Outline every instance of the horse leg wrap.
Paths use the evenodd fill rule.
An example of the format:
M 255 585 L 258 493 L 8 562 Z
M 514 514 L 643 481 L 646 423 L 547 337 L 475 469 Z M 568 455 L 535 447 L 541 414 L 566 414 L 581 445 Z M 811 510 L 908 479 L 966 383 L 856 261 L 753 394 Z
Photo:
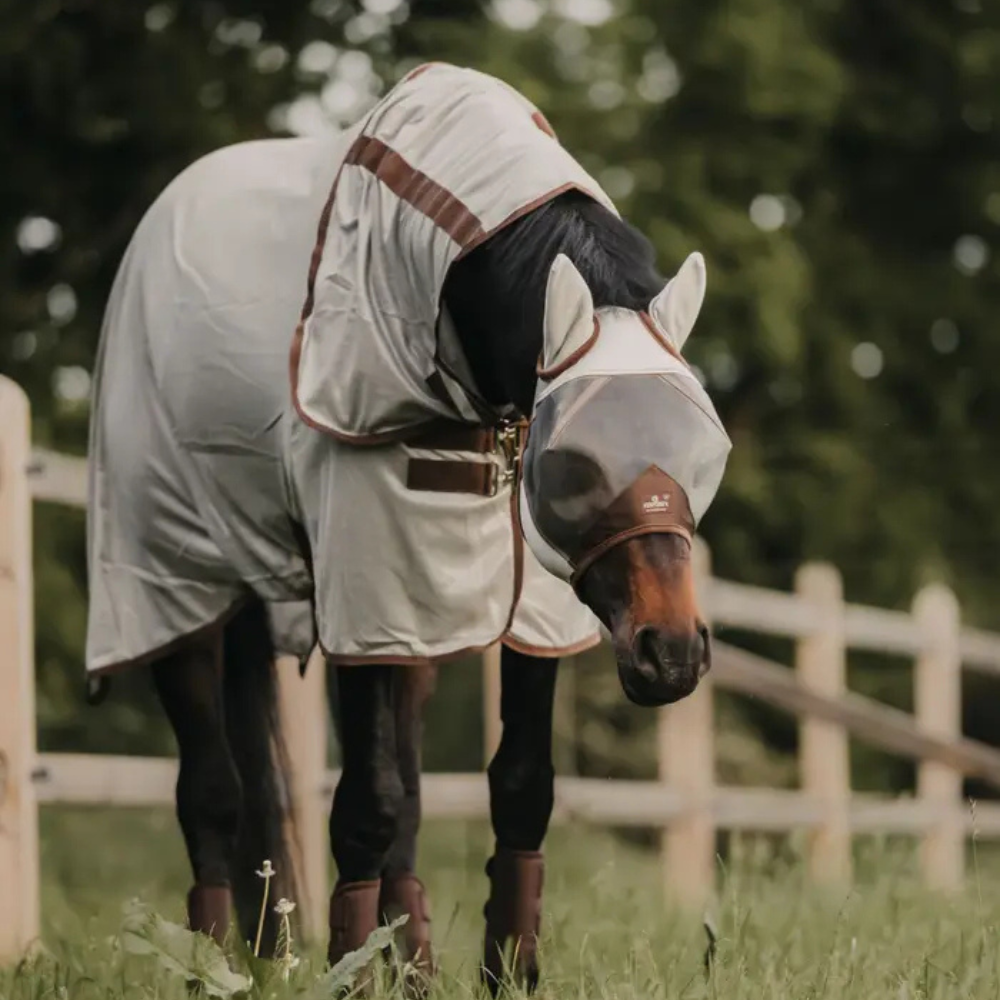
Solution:
M 409 917 L 402 929 L 401 956 L 404 961 L 411 964 L 423 978 L 435 976 L 437 970 L 431 943 L 431 915 L 425 887 L 415 875 L 403 874 L 383 879 L 379 904 L 379 912 L 388 924 L 404 914 Z M 418 989 L 408 989 L 410 993 L 420 993 Z
M 232 892 L 228 885 L 206 885 L 196 884 L 190 891 L 187 898 L 188 923 L 191 930 L 204 933 L 210 936 L 221 945 L 224 941 L 229 930 L 232 905 Z
M 544 875 L 544 859 L 540 852 L 514 851 L 498 848 L 485 868 L 490 881 L 490 895 L 483 912 L 486 922 L 482 973 L 483 981 L 494 997 L 499 990 L 505 971 L 504 957 L 507 944 L 513 945 L 512 970 L 516 979 L 530 992 L 537 986 L 539 977 L 537 954 Z
M 347 954 L 360 948 L 379 924 L 379 900 L 381 881 L 377 880 L 338 884 L 331 897 L 329 913 L 330 938 L 328 952 L 328 959 L 331 966 L 335 964 Z

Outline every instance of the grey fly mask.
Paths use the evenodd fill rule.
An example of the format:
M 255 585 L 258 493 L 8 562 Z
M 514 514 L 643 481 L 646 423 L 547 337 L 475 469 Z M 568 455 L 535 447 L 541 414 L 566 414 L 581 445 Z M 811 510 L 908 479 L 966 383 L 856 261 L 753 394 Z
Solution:
M 540 376 L 524 460 L 519 502 L 522 531 L 535 556 L 553 574 L 575 584 L 594 560 L 613 546 L 645 533 L 675 533 L 690 536 L 719 489 L 731 444 L 708 395 L 680 355 L 703 303 L 706 271 L 702 255 L 693 253 L 644 314 L 621 308 L 595 309 L 589 289 L 574 265 L 562 254 L 554 262 L 548 282 Z

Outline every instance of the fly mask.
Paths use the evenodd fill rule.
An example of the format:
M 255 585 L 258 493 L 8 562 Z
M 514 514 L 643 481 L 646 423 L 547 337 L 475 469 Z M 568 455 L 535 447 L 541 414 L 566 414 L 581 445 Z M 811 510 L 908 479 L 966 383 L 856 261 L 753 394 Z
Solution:
M 524 536 L 539 561 L 553 574 L 575 585 L 598 557 L 631 538 L 654 533 L 690 536 L 719 489 L 731 444 L 708 395 L 680 355 L 703 303 L 706 271 L 701 254 L 692 254 L 644 314 L 621 308 L 595 309 L 590 290 L 572 262 L 561 254 L 551 268 L 547 291 L 543 349 L 533 416 L 524 455 L 519 507 Z

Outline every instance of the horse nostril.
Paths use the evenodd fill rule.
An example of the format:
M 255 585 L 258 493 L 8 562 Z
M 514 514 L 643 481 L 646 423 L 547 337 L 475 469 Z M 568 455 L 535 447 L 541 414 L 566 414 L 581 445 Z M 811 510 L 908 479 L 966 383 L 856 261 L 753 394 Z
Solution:
M 636 671 L 644 678 L 651 681 L 658 679 L 660 673 L 668 665 L 703 668 L 708 658 L 708 635 L 705 626 L 699 626 L 695 631 L 681 635 L 672 635 L 654 627 L 647 626 L 640 629 L 636 634 L 633 646 Z
M 698 633 L 701 643 L 701 653 L 699 667 L 699 679 L 703 678 L 710 670 L 712 658 L 711 653 L 711 643 L 709 629 L 703 622 L 698 628 Z
M 656 629 L 649 627 L 644 627 L 637 632 L 633 645 L 635 670 L 643 679 L 651 682 L 657 679 L 663 653 L 661 640 Z

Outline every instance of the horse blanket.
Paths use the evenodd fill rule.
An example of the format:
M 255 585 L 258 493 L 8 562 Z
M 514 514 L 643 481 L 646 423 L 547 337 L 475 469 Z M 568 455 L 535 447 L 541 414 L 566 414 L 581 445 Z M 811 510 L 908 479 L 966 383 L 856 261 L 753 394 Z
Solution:
M 279 650 L 305 657 L 317 640 L 335 663 L 427 661 L 503 641 L 531 652 L 561 656 L 597 642 L 597 622 L 567 585 L 540 568 L 513 521 L 510 477 L 497 467 L 493 495 L 413 489 L 407 474 L 414 459 L 503 464 L 503 458 L 414 440 L 412 435 L 433 420 L 489 422 L 438 308 L 448 264 L 501 225 L 572 185 L 605 196 L 550 135 L 530 104 L 504 84 L 474 72 L 436 65 L 411 75 L 352 130 L 330 139 L 278 139 L 239 144 L 205 156 L 177 177 L 146 213 L 123 259 L 106 309 L 96 369 L 90 449 L 88 671 L 103 672 L 156 655 L 184 637 L 223 619 L 253 590 L 270 605 Z M 510 134 L 515 160 L 483 157 L 486 132 L 502 125 Z

